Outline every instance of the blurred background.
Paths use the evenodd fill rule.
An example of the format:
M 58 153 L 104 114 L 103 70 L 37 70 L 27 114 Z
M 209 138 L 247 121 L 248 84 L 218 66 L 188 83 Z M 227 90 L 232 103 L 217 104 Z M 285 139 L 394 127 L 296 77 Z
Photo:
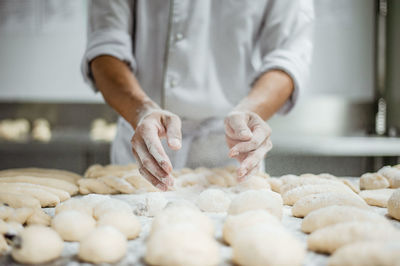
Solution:
M 276 116 L 270 122 L 273 132 L 274 147 L 266 159 L 267 172 L 273 175 L 328 172 L 338 175 L 358 176 L 365 172 L 379 169 L 383 165 L 400 163 L 400 32 L 396 26 L 400 25 L 400 1 L 392 0 L 315 0 L 315 15 L 314 56 L 309 83 L 295 108 L 288 116 Z M 82 173 L 92 163 L 109 164 L 110 141 L 115 133 L 116 113 L 105 104 L 100 94 L 95 94 L 83 80 L 80 73 L 80 62 L 85 48 L 88 0 L 0 0 L 0 169 L 31 166 L 61 168 Z

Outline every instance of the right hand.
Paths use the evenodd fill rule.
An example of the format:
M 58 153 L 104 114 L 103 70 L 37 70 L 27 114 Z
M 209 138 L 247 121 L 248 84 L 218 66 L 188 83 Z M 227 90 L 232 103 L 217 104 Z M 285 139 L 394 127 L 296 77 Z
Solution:
M 133 136 L 131 141 L 133 153 L 139 165 L 139 170 L 142 176 L 162 191 L 166 191 L 168 187 L 173 185 L 173 179 L 171 175 L 172 169 L 172 165 L 170 160 L 165 152 L 161 143 L 161 139 L 166 137 L 168 145 L 171 149 L 176 150 L 180 149 L 182 144 L 181 137 L 181 121 L 179 117 L 172 113 L 161 109 L 152 109 L 144 114 L 137 124 L 134 136 Z

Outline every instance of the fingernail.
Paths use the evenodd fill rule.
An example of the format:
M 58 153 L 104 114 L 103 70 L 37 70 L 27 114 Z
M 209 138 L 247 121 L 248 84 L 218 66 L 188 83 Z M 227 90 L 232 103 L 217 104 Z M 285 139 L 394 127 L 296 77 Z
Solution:
M 181 147 L 181 141 L 178 139 L 174 138 L 169 140 L 169 145 L 174 147 L 179 148 Z

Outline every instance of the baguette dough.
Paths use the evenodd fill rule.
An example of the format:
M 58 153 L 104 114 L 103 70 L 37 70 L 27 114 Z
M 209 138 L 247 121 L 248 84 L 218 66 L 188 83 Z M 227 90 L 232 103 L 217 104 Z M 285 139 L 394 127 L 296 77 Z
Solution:
M 31 196 L 39 200 L 41 207 L 53 207 L 60 203 L 60 200 L 56 195 L 39 188 L 34 188 L 22 186 L 16 186 L 12 184 L 2 184 L 4 185 L 0 185 L 0 193 L 13 193 L 26 195 Z
M 107 176 L 99 178 L 99 180 L 106 184 L 108 186 L 122 193 L 127 194 L 131 194 L 135 192 L 135 188 L 128 182 L 123 178 L 112 176 Z
M 60 202 L 64 201 L 70 198 L 70 194 L 67 192 L 63 190 L 58 189 L 42 185 L 33 184 L 29 183 L 2 183 L 0 178 L 0 187 L 10 187 L 8 188 L 22 187 L 38 189 L 41 189 L 46 191 L 55 195 L 59 198 Z
M 129 183 L 136 188 L 136 193 L 143 192 L 159 192 L 160 190 L 151 184 L 148 180 L 143 177 L 137 172 L 137 173 L 132 174 L 128 174 L 123 178 Z
M 371 241 L 369 242 L 359 242 L 347 245 L 338 249 L 328 260 L 328 265 L 331 266 L 377 266 L 375 265 L 384 266 L 388 266 L 399 265 L 400 259 L 400 241 Z
M 231 200 L 229 196 L 223 191 L 219 189 L 207 189 L 200 193 L 198 200 L 198 205 L 201 210 L 207 212 L 226 212 L 229 207 Z
M 248 190 L 250 191 L 243 192 L 236 196 L 232 201 L 229 207 L 228 212 L 230 214 L 239 214 L 243 212 L 251 210 L 262 209 L 266 210 L 281 220 L 283 204 L 281 196 L 277 193 L 269 190 Z
M 303 217 L 315 210 L 325 207 L 334 205 L 347 206 L 353 206 L 365 209 L 369 207 L 362 198 L 355 194 L 353 195 L 349 194 L 337 193 L 326 193 L 322 194 L 313 194 L 302 198 L 295 203 L 292 209 L 293 216 L 298 217 Z
M 299 241 L 281 226 L 276 226 L 269 224 L 260 224 L 252 227 L 245 227 L 235 238 L 232 245 L 233 253 L 233 262 L 239 265 L 252 266 L 262 266 L 266 265 L 271 266 L 280 266 L 284 265 L 291 266 L 302 265 L 306 252 L 301 242 Z
M 115 263 L 124 257 L 127 249 L 127 240 L 123 234 L 113 227 L 109 226 L 99 226 L 83 239 L 80 244 L 78 256 L 83 261 L 97 264 L 102 263 Z
M 390 216 L 400 221 L 400 189 L 398 189 L 394 192 L 393 193 L 388 201 L 388 212 Z
M 39 200 L 29 195 L 26 195 L 19 193 L 12 192 L 14 193 L 6 192 L 1 192 L 0 195 L 0 203 L 6 204 L 11 207 L 16 208 L 26 207 L 37 208 L 41 208 L 41 204 L 40 204 Z
M 50 178 L 62 180 L 74 184 L 81 178 L 83 178 L 79 175 L 68 171 L 56 169 L 33 168 L 18 168 L 14 169 L 0 170 L 0 177 L 4 177 L 27 176 L 31 176 L 41 178 Z
M 299 199 L 309 195 L 316 194 L 332 192 L 344 193 L 348 193 L 355 194 L 352 190 L 345 186 L 340 185 L 324 184 L 319 184 L 315 185 L 306 185 L 294 188 L 294 189 L 288 191 L 282 195 L 282 197 L 284 204 L 292 206 L 292 205 L 296 203 Z
M 368 190 L 379 189 L 388 188 L 390 184 L 388 180 L 380 174 L 378 173 L 366 173 L 361 176 L 359 185 L 361 190 Z
M 382 207 L 386 208 L 387 206 L 388 201 L 390 197 L 394 191 L 394 189 L 390 189 L 386 188 L 387 189 L 382 189 L 368 190 L 362 191 L 359 193 L 360 197 L 364 199 L 366 203 L 372 206 Z
M 53 219 L 51 223 L 52 228 L 57 231 L 62 238 L 66 241 L 80 241 L 90 233 L 96 226 L 96 221 L 90 216 L 82 212 L 77 211 L 73 210 L 67 210 L 69 211 L 64 211 L 56 215 Z
M 290 178 L 288 182 L 283 185 L 280 189 L 280 192 L 282 195 L 289 191 L 289 190 L 306 185 L 314 185 L 321 184 L 334 185 L 346 187 L 343 183 L 339 181 L 326 179 L 315 177 L 301 177 L 294 179 Z
M 117 229 L 126 236 L 127 239 L 135 239 L 139 234 L 141 229 L 141 225 L 137 217 L 132 213 L 117 211 L 113 211 L 103 214 L 98 220 L 98 226 L 107 225 L 112 226 Z
M 377 223 L 382 224 L 390 225 L 389 221 L 383 216 L 371 211 L 366 210 L 351 206 L 339 206 L 333 205 L 310 212 L 303 220 L 301 226 L 301 230 L 305 233 L 310 233 L 322 228 L 335 224 L 346 222 L 357 221 L 364 221 Z
M 48 262 L 57 258 L 61 255 L 63 248 L 64 243 L 60 237 L 55 231 L 48 227 L 37 225 L 33 225 L 25 228 L 19 235 L 21 239 L 21 247 L 13 247 L 11 254 L 14 260 L 20 263 L 32 264 L 36 264 Z
M 51 216 L 47 214 L 41 209 L 34 209 L 34 211 L 32 215 L 26 220 L 26 224 L 29 225 L 38 225 L 49 226 L 51 223 Z
M 16 176 L 12 177 L 0 177 L 0 182 L 3 183 L 27 183 L 41 185 L 50 187 L 66 191 L 67 192 L 71 195 L 75 195 L 78 191 L 78 187 L 76 185 L 66 181 L 57 179 L 40 177 L 24 176 Z
M 385 166 L 379 170 L 378 173 L 385 177 L 389 182 L 390 186 L 390 188 L 400 188 L 400 169 L 399 169 L 395 167 Z
M 117 194 L 118 192 L 117 190 L 105 184 L 102 180 L 98 179 L 83 178 L 78 181 L 79 189 L 80 194 L 86 195 L 87 194 L 93 193 L 100 194 Z
M 10 216 L 5 220 L 8 222 L 16 222 L 22 224 L 24 224 L 29 217 L 34 214 L 34 209 L 32 208 L 22 207 L 24 208 L 20 208 L 14 209 Z
M 280 221 L 274 216 L 265 210 L 252 210 L 236 215 L 229 215 L 226 219 L 223 226 L 223 238 L 226 243 L 230 245 L 232 244 L 233 240 L 237 234 L 241 232 L 245 228 L 252 227 L 259 224 L 270 224 L 276 226 L 280 225 Z
M 395 229 L 395 228 L 386 224 L 377 224 L 373 222 L 359 221 L 354 222 L 348 222 L 331 225 L 318 230 L 309 235 L 307 240 L 308 248 L 313 251 L 324 253 L 332 253 L 339 248 L 348 244 L 361 241 L 380 240 L 398 240 L 400 236 L 400 231 Z

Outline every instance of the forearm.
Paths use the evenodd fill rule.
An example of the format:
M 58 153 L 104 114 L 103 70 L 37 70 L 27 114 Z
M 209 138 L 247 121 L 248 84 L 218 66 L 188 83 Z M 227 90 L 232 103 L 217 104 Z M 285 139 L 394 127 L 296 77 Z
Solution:
M 294 86 L 293 82 L 289 75 L 282 71 L 278 70 L 272 70 L 263 74 L 254 84 L 248 96 L 241 101 L 236 108 L 237 110 L 254 112 L 260 116 L 263 120 L 267 120 L 276 112 L 281 108 L 293 92 Z
M 146 108 L 157 107 L 157 106 L 144 92 L 134 75 L 126 64 L 115 57 L 104 55 L 96 58 L 92 61 L 90 66 L 91 68 L 96 86 L 102 94 L 106 102 L 131 124 L 135 129 L 141 113 L 146 111 Z

